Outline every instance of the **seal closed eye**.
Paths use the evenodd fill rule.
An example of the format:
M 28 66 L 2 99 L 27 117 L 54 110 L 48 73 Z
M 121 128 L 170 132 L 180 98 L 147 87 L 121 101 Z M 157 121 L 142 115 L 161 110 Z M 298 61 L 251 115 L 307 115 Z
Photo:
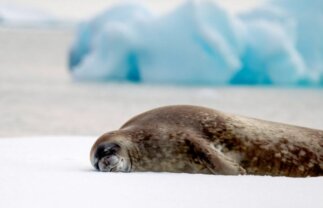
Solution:
M 245 174 L 301 177 L 308 176 L 323 176 L 323 131 L 279 123 L 272 122 L 230 114 L 203 107 L 183 105 L 181 106 L 168 106 L 152 110 L 141 114 L 129 120 L 119 130 L 102 135 L 93 146 L 91 152 L 91 162 L 96 169 L 102 171 L 131 172 L 136 171 L 177 172 L 232 175 Z

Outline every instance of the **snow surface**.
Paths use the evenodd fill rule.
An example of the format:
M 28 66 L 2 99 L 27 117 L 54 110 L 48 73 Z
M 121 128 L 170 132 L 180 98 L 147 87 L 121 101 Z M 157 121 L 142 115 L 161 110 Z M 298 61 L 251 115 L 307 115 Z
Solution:
M 160 173 L 105 173 L 94 171 L 90 164 L 89 157 L 90 146 L 97 139 L 93 137 L 60 136 L 62 137 L 0 138 L 0 207 L 6 208 L 21 207 L 80 207 L 161 207 L 165 208 L 214 207 L 243 207 L 254 208 L 291 207 L 297 208 L 310 207 L 323 207 L 323 177 L 309 178 L 299 178 L 248 176 L 224 176 Z

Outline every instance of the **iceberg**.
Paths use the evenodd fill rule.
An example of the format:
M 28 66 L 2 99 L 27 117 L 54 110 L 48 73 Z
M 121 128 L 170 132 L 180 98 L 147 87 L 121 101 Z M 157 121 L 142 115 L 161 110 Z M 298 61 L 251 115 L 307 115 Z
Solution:
M 233 83 L 255 84 L 259 83 L 268 84 L 278 84 L 282 85 L 291 84 L 295 84 L 301 81 L 305 75 L 306 68 L 302 57 L 299 53 L 295 45 L 294 22 L 286 17 L 277 10 L 266 7 L 267 8 L 260 8 L 252 12 L 246 14 L 240 15 L 240 18 L 243 22 L 247 32 L 245 39 L 246 48 L 241 58 L 243 66 L 233 78 Z
M 84 23 L 80 25 L 78 35 L 70 53 L 69 66 L 74 76 L 79 79 L 96 80 L 139 80 L 139 75 L 136 66 L 134 54 L 135 46 L 138 38 L 135 36 L 139 35 L 137 30 L 140 30 L 142 23 L 151 18 L 152 16 L 148 10 L 141 6 L 133 4 L 125 4 L 123 5 L 117 6 L 103 13 L 96 17 L 88 23 Z
M 306 79 L 307 83 L 318 83 L 323 85 L 323 43 L 322 39 L 323 35 L 323 2 L 320 0 L 298 0 L 294 1 L 290 0 L 272 0 L 268 2 L 271 6 L 281 9 L 291 18 L 295 20 L 295 32 L 297 35 L 295 43 L 295 47 L 300 54 L 304 61 L 306 66 L 307 72 L 305 79 Z
M 157 17 L 153 15 L 143 7 L 136 5 L 122 5 L 115 7 L 86 24 L 80 26 L 79 36 L 74 44 L 70 57 L 70 67 L 74 76 L 79 79 L 96 80 L 125 80 L 140 81 L 150 83 L 179 83 L 184 84 L 227 83 L 235 72 L 239 69 L 241 64 L 239 58 L 242 51 L 242 46 L 238 31 L 239 25 L 223 10 L 209 2 L 208 4 L 189 1 L 172 12 L 162 17 Z
M 113 7 L 87 22 L 80 24 L 76 39 L 70 52 L 69 61 L 69 68 L 74 78 L 78 80 L 113 81 L 128 81 L 148 83 L 187 84 L 194 85 L 255 84 L 298 85 L 318 85 L 323 84 L 323 43 L 320 39 L 323 35 L 323 18 L 322 4 L 317 0 L 306 1 L 276 0 L 266 1 L 263 5 L 242 13 L 230 13 L 215 1 L 203 0 L 188 0 L 183 3 L 173 10 L 161 16 L 157 16 L 143 5 L 131 3 L 118 5 Z M 306 5 L 306 11 L 301 10 L 303 4 Z

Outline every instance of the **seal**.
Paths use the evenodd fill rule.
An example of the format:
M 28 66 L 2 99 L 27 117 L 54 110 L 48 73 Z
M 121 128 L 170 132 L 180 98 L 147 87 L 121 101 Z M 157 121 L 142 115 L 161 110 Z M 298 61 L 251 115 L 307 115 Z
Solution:
M 203 107 L 183 105 L 177 106 L 167 106 L 151 110 L 134 117 L 124 124 L 119 130 L 105 133 L 96 141 L 91 150 L 90 157 L 92 165 L 99 171 L 118 172 L 142 172 L 146 171 L 153 172 L 176 172 L 227 175 L 234 175 L 245 174 L 299 177 L 312 176 L 323 176 L 323 131 L 235 115 Z

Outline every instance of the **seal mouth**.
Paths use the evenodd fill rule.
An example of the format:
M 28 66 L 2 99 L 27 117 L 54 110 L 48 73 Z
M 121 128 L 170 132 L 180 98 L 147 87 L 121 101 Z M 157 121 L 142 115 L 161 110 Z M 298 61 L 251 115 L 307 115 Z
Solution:
M 96 163 L 96 167 L 99 171 L 106 172 L 112 172 L 117 170 L 118 165 L 120 161 L 120 158 L 118 156 L 114 155 L 107 155 L 109 156 L 105 156 L 98 160 L 97 165 Z
M 122 157 L 118 155 L 107 155 L 100 158 L 95 158 L 93 164 L 93 165 L 96 169 L 97 170 L 103 172 L 129 172 L 131 171 L 131 167 L 126 160 Z

